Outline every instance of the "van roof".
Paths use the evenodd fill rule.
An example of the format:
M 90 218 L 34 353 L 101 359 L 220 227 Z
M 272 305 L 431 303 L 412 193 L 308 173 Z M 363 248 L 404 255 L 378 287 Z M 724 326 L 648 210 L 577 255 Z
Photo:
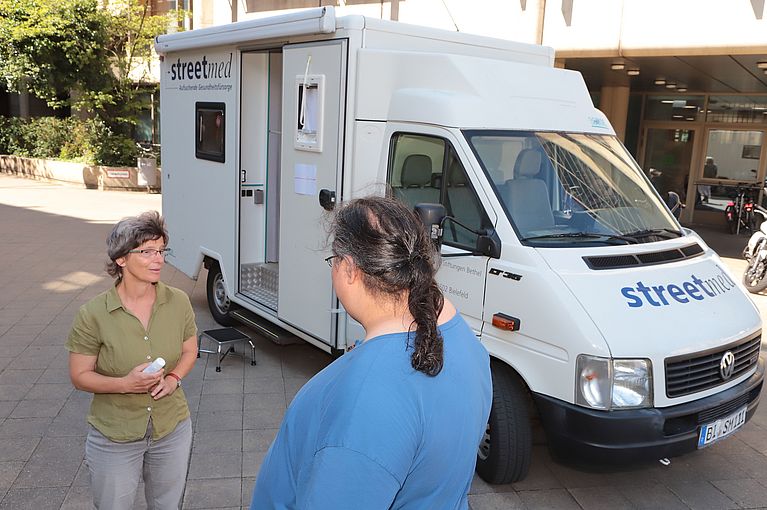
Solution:
M 548 66 L 553 65 L 554 53 L 552 48 L 530 44 L 385 20 L 357 15 L 336 17 L 332 5 L 320 8 L 306 9 L 290 13 L 158 36 L 155 42 L 155 49 L 159 54 L 218 46 L 237 45 L 270 40 L 290 40 L 314 35 L 333 34 L 340 31 L 351 30 L 372 31 L 377 33 L 409 37 L 415 44 L 413 50 L 424 50 L 431 43 L 452 43 L 453 47 L 463 46 L 474 50 L 486 49 L 498 54 L 506 54 L 507 58 Z M 380 37 L 363 43 L 367 47 L 376 47 Z

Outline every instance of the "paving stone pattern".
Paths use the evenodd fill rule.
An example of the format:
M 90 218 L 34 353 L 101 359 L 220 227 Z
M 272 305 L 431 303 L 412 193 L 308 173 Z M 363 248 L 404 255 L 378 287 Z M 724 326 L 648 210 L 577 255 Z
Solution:
M 92 509 L 87 470 L 83 460 L 90 395 L 76 390 L 70 384 L 64 342 L 78 307 L 112 283 L 104 272 L 104 239 L 112 224 L 121 217 L 161 207 L 161 196 L 141 193 L 104 192 L 11 177 L 0 173 L 0 407 L 0 509 Z M 617 471 L 581 470 L 553 462 L 541 440 L 534 447 L 534 458 L 529 478 L 516 484 L 492 486 L 475 477 L 468 500 L 473 510 L 532 508 L 537 509 L 718 509 L 767 508 L 767 404 L 763 404 L 755 418 L 732 438 L 702 451 L 672 460 L 668 468 L 657 464 L 628 467 Z M 302 384 L 332 360 L 324 353 L 304 343 L 278 347 L 246 329 L 255 339 L 258 366 L 253 367 L 237 356 L 225 359 L 220 373 L 215 372 L 215 359 L 204 354 L 183 384 L 190 403 L 194 429 L 193 445 L 183 509 L 248 508 L 255 476 L 289 403 Z M 206 307 L 204 270 L 195 282 L 168 265 L 163 280 L 186 291 L 191 297 L 200 330 L 216 327 Z M 736 274 L 742 274 L 743 262 L 738 258 L 746 238 L 699 230 Z M 135 509 L 145 508 L 140 485 Z M 764 311 L 766 298 L 757 296 L 757 305 Z

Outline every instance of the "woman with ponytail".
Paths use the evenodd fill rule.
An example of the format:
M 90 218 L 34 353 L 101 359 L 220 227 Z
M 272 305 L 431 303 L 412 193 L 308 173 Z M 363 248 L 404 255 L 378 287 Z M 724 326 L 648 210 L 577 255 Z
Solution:
M 365 337 L 357 347 L 325 368 L 299 391 L 289 408 L 275 440 L 264 459 L 254 490 L 251 509 L 468 509 L 467 497 L 475 466 L 477 448 L 484 433 L 490 409 L 492 392 L 488 353 L 449 301 L 445 300 L 434 278 L 440 259 L 420 220 L 403 204 L 391 198 L 371 197 L 349 201 L 336 213 L 332 228 L 332 255 L 328 257 L 334 289 L 346 312 L 365 328 Z

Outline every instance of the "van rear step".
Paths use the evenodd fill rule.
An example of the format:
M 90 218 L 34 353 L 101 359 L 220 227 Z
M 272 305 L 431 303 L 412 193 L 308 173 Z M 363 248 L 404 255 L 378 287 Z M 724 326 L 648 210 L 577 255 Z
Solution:
M 261 335 L 279 345 L 286 345 L 300 343 L 300 339 L 291 333 L 277 326 L 248 310 L 240 308 L 229 312 L 230 316 L 255 330 Z

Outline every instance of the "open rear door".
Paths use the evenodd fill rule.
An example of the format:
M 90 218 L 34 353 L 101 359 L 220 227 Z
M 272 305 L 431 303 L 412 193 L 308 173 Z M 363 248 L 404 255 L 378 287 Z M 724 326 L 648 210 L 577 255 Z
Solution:
M 335 346 L 336 315 L 333 311 L 335 299 L 333 295 L 330 270 L 323 260 L 327 255 L 326 211 L 321 204 L 321 200 L 328 204 L 340 195 L 342 156 L 342 131 L 346 90 L 346 41 L 337 40 L 287 46 L 283 47 L 282 164 L 280 194 L 280 217 L 278 318 L 330 345 Z

